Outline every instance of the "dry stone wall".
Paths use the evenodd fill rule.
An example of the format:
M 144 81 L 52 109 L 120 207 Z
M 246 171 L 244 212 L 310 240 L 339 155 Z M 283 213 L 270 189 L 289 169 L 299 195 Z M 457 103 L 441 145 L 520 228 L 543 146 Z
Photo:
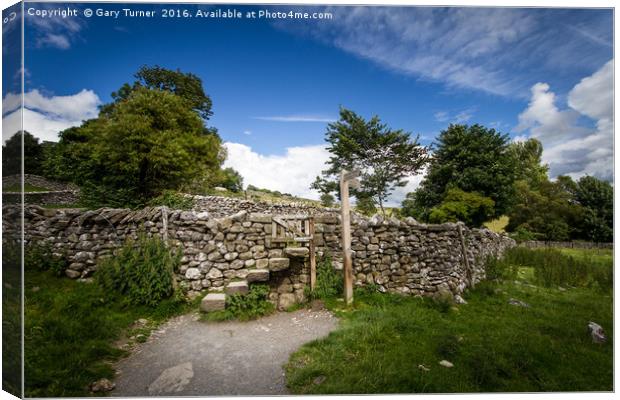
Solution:
M 182 286 L 191 296 L 203 290 L 222 291 L 230 283 L 238 280 L 267 281 L 271 288 L 270 300 L 283 309 L 304 299 L 304 289 L 309 283 L 308 253 L 299 250 L 300 244 L 276 242 L 272 240 L 272 213 L 243 210 L 223 217 L 213 217 L 214 212 L 169 210 L 161 207 L 133 211 L 126 209 L 102 209 L 91 211 L 72 209 L 51 210 L 28 205 L 25 210 L 25 241 L 48 243 L 56 254 L 67 258 L 70 264 L 65 274 L 72 278 L 87 278 L 95 271 L 99 260 L 110 256 L 130 237 L 135 238 L 141 230 L 152 236 L 156 235 L 165 239 L 171 247 L 181 248 L 183 252 L 182 264 L 177 274 Z M 400 220 L 375 217 L 369 219 L 354 215 L 352 219 L 352 241 L 354 281 L 357 286 L 373 284 L 383 291 L 417 295 L 431 295 L 444 290 L 458 295 L 467 287 L 485 277 L 484 260 L 488 255 L 496 256 L 515 244 L 513 240 L 487 230 L 470 229 L 456 224 L 424 225 L 412 219 Z M 315 214 L 315 241 L 319 257 L 327 253 L 333 257 L 336 268 L 341 270 L 340 230 L 338 213 L 324 212 Z M 9 225 L 18 209 L 7 205 L 4 209 L 3 233 L 12 230 Z
M 50 189 L 46 191 L 28 192 L 23 192 L 23 200 L 25 204 L 54 205 L 62 205 L 71 204 L 77 202 L 79 198 L 79 188 L 73 184 L 54 181 L 45 178 L 41 176 L 29 174 L 24 174 L 24 183 L 41 188 Z M 3 189 L 2 198 L 4 204 L 18 204 L 22 202 L 22 192 L 8 192 L 4 190 L 21 184 L 21 175 L 10 175 L 2 178 L 2 185 Z

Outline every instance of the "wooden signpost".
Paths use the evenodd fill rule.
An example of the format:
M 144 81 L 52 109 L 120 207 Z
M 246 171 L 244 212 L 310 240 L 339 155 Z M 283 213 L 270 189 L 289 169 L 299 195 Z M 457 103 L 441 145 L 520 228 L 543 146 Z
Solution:
M 349 195 L 349 186 L 354 187 L 359 187 L 359 180 L 356 179 L 362 174 L 358 170 L 350 171 L 342 170 L 340 180 L 341 208 L 341 223 L 342 243 L 343 261 L 344 283 L 344 292 L 345 300 L 347 305 L 351 304 L 353 300 L 353 274 L 352 265 L 351 242 L 350 212 Z

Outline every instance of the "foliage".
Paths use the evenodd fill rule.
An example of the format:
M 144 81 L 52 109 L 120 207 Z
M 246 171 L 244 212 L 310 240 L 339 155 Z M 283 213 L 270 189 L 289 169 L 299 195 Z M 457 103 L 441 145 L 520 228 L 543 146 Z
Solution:
M 157 307 L 129 306 L 119 298 L 111 298 L 103 288 L 96 284 L 55 277 L 53 273 L 30 270 L 25 275 L 25 321 L 24 334 L 25 356 L 24 360 L 26 397 L 89 397 L 88 384 L 101 378 L 115 379 L 112 363 L 126 353 L 113 344 L 123 336 L 130 337 L 133 322 L 144 317 L 150 321 L 147 327 L 141 328 L 140 333 L 147 335 L 159 323 L 173 316 L 186 312 L 195 305 L 172 299 L 163 300 Z
M 43 146 L 39 143 L 39 139 L 35 137 L 27 131 L 19 131 L 9 138 L 2 147 L 2 167 L 4 176 L 22 174 L 21 166 L 22 160 L 22 137 L 23 139 L 24 174 L 28 174 L 43 175 L 43 170 L 42 166 L 43 158 Z
M 218 180 L 217 184 L 220 186 L 237 193 L 243 191 L 243 179 L 241 175 L 237 171 L 232 168 L 227 168 L 222 170 L 220 174 L 221 176 Z
M 116 103 L 122 102 L 130 97 L 134 91 L 144 88 L 161 91 L 171 92 L 184 100 L 187 104 L 189 108 L 194 110 L 202 119 L 207 120 L 212 116 L 212 102 L 209 96 L 205 94 L 201 79 L 197 76 L 191 73 L 183 73 L 178 69 L 175 71 L 164 68 L 157 65 L 150 67 L 145 65 L 141 67 L 134 76 L 137 80 L 131 85 L 126 83 L 117 91 L 112 93 L 112 97 Z M 107 113 L 114 107 L 114 103 L 102 107 L 102 112 Z
M 328 125 L 325 137 L 331 157 L 328 162 L 329 168 L 322 173 L 323 177 L 318 177 L 311 187 L 319 190 L 323 193 L 329 193 L 338 190 L 339 173 L 344 169 L 350 171 L 358 169 L 361 171 L 361 188 L 352 190 L 353 195 L 372 199 L 377 203 L 384 214 L 384 204 L 387 198 L 395 188 L 405 186 L 407 178 L 418 173 L 427 161 L 427 149 L 418 143 L 418 138 L 411 140 L 410 133 L 400 130 L 392 130 L 376 116 L 367 121 L 352 111 L 341 107 L 339 120 Z
M 219 156 L 221 143 L 219 138 L 213 135 L 204 135 L 202 120 L 187 105 L 183 99 L 169 92 L 140 87 L 135 89 L 121 102 L 115 103 L 97 118 L 86 122 L 82 126 L 67 129 L 61 133 L 60 141 L 49 161 L 50 170 L 61 180 L 71 180 L 83 187 L 84 203 L 116 206 L 141 206 L 165 190 L 175 190 L 199 177 L 218 170 L 222 161 Z
M 527 139 L 529 140 L 518 142 L 512 142 L 508 147 L 508 152 L 513 159 L 515 163 L 516 180 L 524 180 L 531 188 L 537 188 L 542 182 L 546 181 L 549 168 L 548 164 L 542 164 L 542 156 L 543 150 L 542 143 L 538 140 L 534 138 Z
M 529 249 L 520 247 L 507 250 L 501 262 L 510 266 L 533 267 L 536 282 L 547 287 L 561 285 L 589 287 L 595 287 L 607 290 L 613 288 L 613 272 L 611 260 L 601 260 L 592 255 L 577 257 L 565 254 L 559 249 Z
M 251 285 L 251 286 L 248 294 L 234 294 L 226 297 L 226 309 L 221 311 L 211 312 L 207 313 L 203 318 L 207 320 L 214 321 L 232 320 L 235 319 L 245 321 L 258 318 L 272 313 L 275 309 L 274 305 L 267 300 L 270 290 L 268 285 L 258 284 Z
M 516 194 L 516 204 L 508 215 L 510 219 L 506 229 L 509 232 L 533 233 L 536 239 L 541 240 L 563 241 L 578 235 L 578 223 L 582 210 L 580 206 L 571 201 L 570 195 L 566 192 L 560 184 L 546 180 L 538 182 L 538 188 L 534 189 L 524 181 L 515 182 Z
M 175 284 L 173 273 L 180 266 L 181 252 L 171 252 L 158 237 L 148 238 L 145 233 L 140 232 L 137 241 L 129 239 L 114 257 L 107 258 L 99 264 L 95 277 L 100 286 L 109 292 L 121 295 L 128 304 L 137 305 L 144 305 L 154 307 L 174 294 Z
M 325 254 L 317 260 L 317 265 L 316 269 L 317 277 L 314 291 L 310 292 L 309 297 L 312 299 L 325 299 L 334 298 L 342 295 L 344 283 L 342 273 L 337 271 L 332 264 L 332 258 L 330 254 Z
M 36 243 L 32 242 L 24 247 L 24 269 L 27 271 L 50 271 L 56 276 L 63 276 L 68 265 L 64 257 L 53 254 L 52 250 L 50 245 L 45 243 Z
M 367 216 L 371 216 L 376 214 L 377 210 L 374 200 L 369 196 L 365 196 L 363 193 L 358 194 L 356 203 L 355 207 L 356 211 L 357 211 Z M 384 215 L 386 214 L 385 208 L 383 211 Z
M 458 312 L 442 313 L 427 300 L 389 294 L 356 292 L 353 311 L 339 313 L 341 320 L 339 328 L 327 337 L 308 343 L 292 355 L 285 367 L 289 389 L 296 394 L 333 394 L 444 393 L 574 391 L 610 391 L 613 387 L 613 339 L 602 345 L 593 343 L 586 327 L 589 321 L 595 321 L 603 326 L 609 338 L 613 338 L 613 303 L 611 291 L 602 292 L 588 288 L 562 290 L 514 284 L 514 279 L 489 285 L 485 281 L 466 294 L 468 304 L 458 306 Z M 508 303 L 512 297 L 529 303 L 529 308 L 517 307 Z M 445 359 L 453 363 L 454 368 L 445 368 L 437 364 Z
M 578 180 L 575 193 L 575 200 L 585 209 L 582 224 L 582 231 L 585 239 L 597 242 L 609 242 L 613 241 L 613 188 L 609 182 L 603 181 L 591 176 L 584 176 Z
M 431 209 L 429 216 L 429 222 L 435 223 L 452 222 L 462 221 L 469 226 L 479 227 L 486 221 L 488 221 L 494 214 L 494 201 L 487 197 L 482 196 L 475 192 L 469 193 L 457 188 L 448 189 L 444 199 L 440 205 Z
M 495 202 L 493 214 L 488 217 L 496 218 L 505 213 L 511 206 L 514 198 L 515 162 L 508 149 L 508 136 L 476 124 L 471 126 L 463 125 L 451 125 L 440 134 L 429 165 L 427 174 L 415 194 L 407 197 L 408 202 L 402 206 L 406 216 L 411 216 L 427 221 L 432 209 L 441 205 L 451 187 L 470 193 L 476 192 L 481 196 L 489 198 Z
M 320 197 L 321 205 L 325 207 L 333 207 L 335 202 L 335 199 L 333 195 L 329 193 L 322 193 Z
M 174 191 L 166 190 L 160 195 L 150 201 L 148 205 L 155 206 L 166 206 L 171 209 L 180 210 L 190 210 L 194 206 L 194 202 L 192 198 L 184 195 L 180 193 Z
M 22 392 L 22 329 L 23 325 L 22 314 L 22 278 L 21 247 L 18 242 L 9 238 L 5 234 L 2 244 L 2 390 L 12 394 L 16 397 L 20 397 Z

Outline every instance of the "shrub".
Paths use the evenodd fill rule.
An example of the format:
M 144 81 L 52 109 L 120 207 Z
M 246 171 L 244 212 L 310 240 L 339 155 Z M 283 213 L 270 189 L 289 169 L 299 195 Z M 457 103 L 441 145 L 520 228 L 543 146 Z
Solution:
M 332 264 L 332 257 L 328 254 L 326 254 L 317 261 L 317 278 L 315 288 L 308 296 L 312 299 L 324 299 L 336 297 L 341 295 L 343 290 L 343 278 L 342 274 L 335 270 Z
M 156 306 L 163 300 L 173 295 L 175 283 L 173 273 L 180 263 L 181 252 L 171 252 L 158 237 L 149 238 L 143 232 L 138 235 L 137 241 L 129 239 L 115 256 L 104 260 L 99 265 L 95 276 L 98 283 L 108 292 L 116 293 L 125 297 L 124 301 L 129 304 L 138 305 Z
M 149 205 L 154 206 L 166 206 L 169 208 L 177 210 L 189 210 L 193 207 L 194 203 L 193 199 L 189 197 L 183 195 L 175 191 L 167 190 L 157 197 L 153 199 L 149 202 Z
M 238 294 L 227 296 L 226 301 L 226 310 L 207 313 L 205 319 L 215 321 L 238 319 L 243 321 L 254 319 L 267 315 L 273 312 L 275 308 L 273 304 L 267 300 L 270 290 L 268 285 L 257 284 L 251 286 L 249 293 L 244 295 Z
M 62 276 L 67 267 L 67 263 L 64 257 L 58 256 L 53 254 L 50 244 L 38 243 L 30 243 L 24 247 L 24 266 L 25 270 L 51 271 L 55 276 Z
M 544 286 L 564 285 L 579 286 L 598 286 L 602 288 L 611 288 L 613 284 L 613 268 L 605 263 L 596 261 L 591 257 L 578 258 L 563 254 L 559 249 L 529 249 L 521 247 L 516 247 L 506 251 L 501 263 L 513 266 L 533 267 L 535 279 Z

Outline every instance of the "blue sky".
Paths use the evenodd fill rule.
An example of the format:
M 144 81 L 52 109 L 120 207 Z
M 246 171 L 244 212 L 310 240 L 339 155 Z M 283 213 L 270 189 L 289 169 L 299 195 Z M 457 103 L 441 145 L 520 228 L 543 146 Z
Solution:
M 128 6 L 120 4 L 26 4 L 27 9 L 79 8 L 79 17 L 57 18 L 26 17 L 26 106 L 30 112 L 30 130 L 43 139 L 54 139 L 56 131 L 96 115 L 96 105 L 110 101 L 110 93 L 128 81 L 141 65 L 158 65 L 199 75 L 214 104 L 210 125 L 217 127 L 229 150 L 228 164 L 240 170 L 247 183 L 316 198 L 306 187 L 326 161 L 323 138 L 327 122 L 337 118 L 339 106 L 345 106 L 367 117 L 377 114 L 387 125 L 420 135 L 423 144 L 430 144 L 435 136 L 452 122 L 484 124 L 509 134 L 516 140 L 537 136 L 545 146 L 545 161 L 550 162 L 552 175 L 567 173 L 577 177 L 587 173 L 607 179 L 613 178 L 613 119 L 611 111 L 613 96 L 612 11 L 600 9 L 540 9 L 377 7 L 306 7 L 309 12 L 321 11 L 333 14 L 330 20 L 301 20 L 161 18 L 162 8 L 185 8 L 193 15 L 197 9 L 235 9 L 246 12 L 266 7 L 187 5 L 161 6 L 131 5 L 132 9 L 155 10 L 159 15 L 151 19 L 83 17 L 83 8 L 119 10 Z M 420 182 L 417 176 L 406 189 L 397 191 L 392 200 L 396 203 Z M 11 117 L 11 93 L 5 89 L 3 117 Z M 269 7 L 273 11 L 302 10 L 299 6 Z

